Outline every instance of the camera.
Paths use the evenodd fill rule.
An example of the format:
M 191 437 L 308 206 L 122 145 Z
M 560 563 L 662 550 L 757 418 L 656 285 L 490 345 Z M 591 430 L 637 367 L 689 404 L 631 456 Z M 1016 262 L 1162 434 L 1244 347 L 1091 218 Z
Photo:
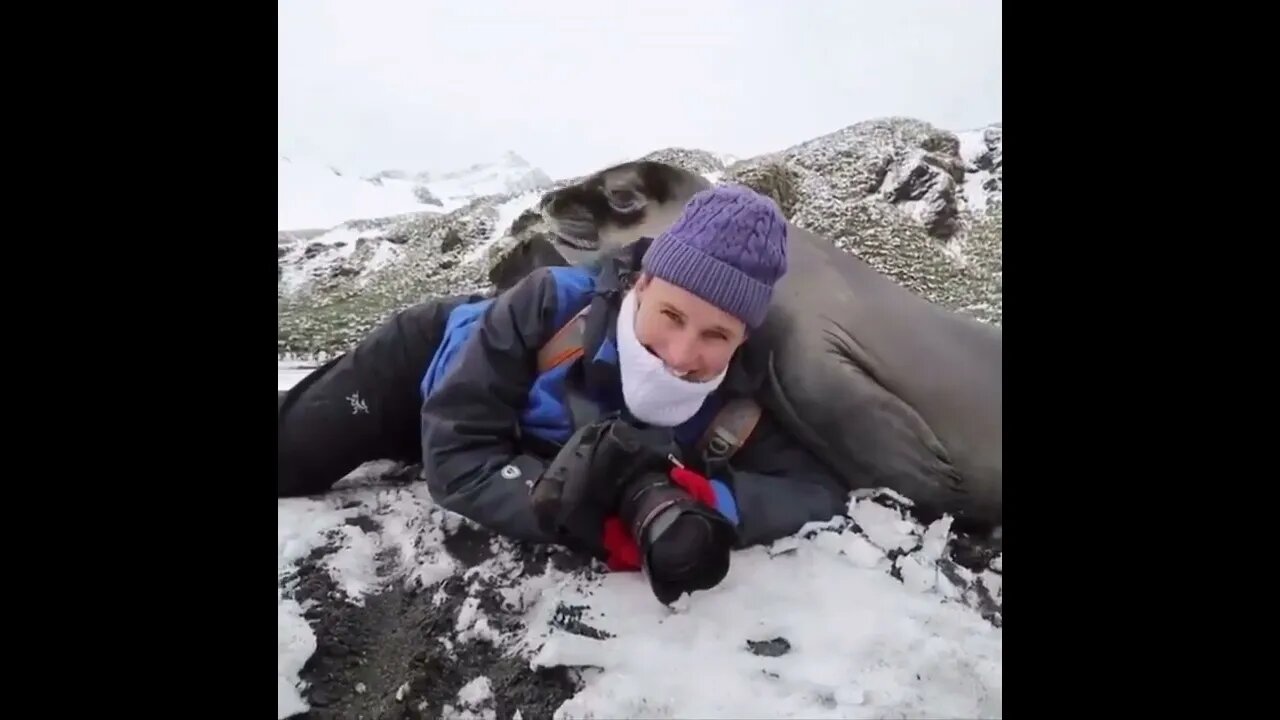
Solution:
M 611 418 L 579 428 L 533 485 L 530 492 L 534 513 L 543 530 L 567 545 L 586 549 L 598 535 L 605 516 L 616 511 L 640 552 L 642 568 L 657 599 L 667 605 L 685 592 L 715 587 L 728 573 L 730 551 L 737 535 L 730 521 L 701 503 L 668 477 L 677 449 L 672 430 Z
M 729 521 L 714 510 L 703 505 L 662 473 L 652 472 L 640 476 L 623 488 L 619 506 L 619 515 L 640 550 L 643 570 L 657 599 L 664 604 L 670 604 L 684 593 L 715 587 L 728 573 L 735 532 Z

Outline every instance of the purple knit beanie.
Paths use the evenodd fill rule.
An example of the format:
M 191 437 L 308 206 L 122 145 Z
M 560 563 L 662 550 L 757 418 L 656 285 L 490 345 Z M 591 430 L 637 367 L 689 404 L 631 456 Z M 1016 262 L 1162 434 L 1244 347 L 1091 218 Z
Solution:
M 650 274 L 683 288 L 742 320 L 750 328 L 757 328 L 766 317 L 774 285 L 786 271 L 787 228 L 785 219 L 772 200 L 744 186 L 722 185 L 697 193 L 688 203 L 681 215 L 669 229 L 653 241 L 642 261 L 642 268 Z

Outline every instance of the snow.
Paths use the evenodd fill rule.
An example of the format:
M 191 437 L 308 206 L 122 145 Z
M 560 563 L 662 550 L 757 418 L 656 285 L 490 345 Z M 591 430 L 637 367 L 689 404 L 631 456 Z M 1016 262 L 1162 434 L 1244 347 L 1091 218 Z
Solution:
M 439 211 L 438 207 L 421 203 L 413 193 L 414 182 L 382 178 L 380 185 L 353 175 L 340 174 L 327 166 L 291 157 L 279 157 L 278 162 L 278 230 L 314 228 L 330 228 L 351 220 L 376 218 L 412 212 Z
M 390 578 L 380 575 L 379 556 L 389 553 L 400 567 L 411 569 L 401 580 L 431 585 L 454 574 L 458 569 L 442 547 L 446 525 L 441 509 L 435 508 L 423 486 L 391 490 L 359 485 L 362 480 L 388 470 L 388 464 L 375 462 L 362 466 L 341 481 L 342 487 L 324 498 L 291 498 L 278 500 L 278 719 L 307 709 L 300 692 L 305 688 L 298 677 L 304 664 L 316 648 L 316 637 L 303 616 L 306 608 L 288 595 L 296 566 L 314 549 L 333 544 L 337 549 L 319 562 L 353 603 L 361 604 L 364 598 L 384 587 Z M 372 533 L 348 520 L 373 515 L 381 527 Z M 361 500 L 353 504 L 348 501 L 354 497 Z M 287 385 L 283 378 L 277 385 Z
M 363 287 L 376 278 L 379 272 L 403 261 L 407 254 L 403 245 L 385 239 L 395 225 L 357 230 L 348 226 L 349 221 L 378 219 L 409 214 L 446 214 L 463 208 L 480 197 L 518 195 L 496 205 L 499 217 L 495 232 L 487 243 L 480 243 L 469 253 L 468 262 L 478 261 L 523 211 L 534 206 L 551 183 L 549 177 L 510 152 L 495 164 L 481 164 L 437 177 L 425 173 L 413 174 L 391 171 L 378 174 L 376 181 L 347 174 L 325 165 L 289 157 L 279 158 L 278 199 L 278 224 L 281 231 L 278 288 L 282 297 L 293 297 L 340 272 L 347 277 L 355 276 L 355 287 Z M 442 205 L 422 204 L 415 195 L 415 188 L 426 188 Z M 282 232 L 305 230 L 313 232 L 289 237 Z
M 320 229 L 331 228 L 351 220 L 372 219 L 417 212 L 447 213 L 459 209 L 478 197 L 536 190 L 551 184 L 551 179 L 514 153 L 506 153 L 498 162 L 477 164 L 464 169 L 439 175 L 420 173 L 416 175 L 400 172 L 384 173 L 375 181 L 311 160 L 294 156 L 278 157 L 278 230 Z M 422 203 L 414 192 L 417 187 L 423 187 L 442 204 Z
M 381 236 L 381 232 L 374 230 L 357 231 L 342 225 L 307 241 L 297 242 L 281 260 L 282 272 L 277 285 L 287 292 L 294 292 L 307 283 L 322 277 L 334 267 L 352 257 L 361 238 L 366 238 L 366 242 L 372 242 Z M 306 257 L 310 247 L 311 257 Z
M 329 544 L 337 549 L 318 561 L 355 603 L 391 582 L 417 583 L 428 588 L 459 572 L 470 589 L 449 632 L 433 639 L 450 648 L 485 639 L 525 658 L 534 667 L 565 665 L 582 668 L 583 687 L 557 710 L 556 720 L 614 717 L 775 718 L 1002 717 L 1002 632 L 964 601 L 965 591 L 946 577 L 940 565 L 951 528 L 947 517 L 925 528 L 864 492 L 852 497 L 847 514 L 856 526 L 840 518 L 807 526 L 791 538 L 734 553 L 730 573 L 717 588 L 682 598 L 671 607 L 659 605 L 639 573 L 565 573 L 550 566 L 542 574 L 525 575 L 506 540 L 493 539 L 494 556 L 466 569 L 442 549 L 445 538 L 470 522 L 436 507 L 422 483 L 399 486 L 361 483 L 389 466 L 370 462 L 322 498 L 278 500 L 278 719 L 306 710 L 299 674 L 317 642 L 291 592 L 293 570 L 314 549 Z M 492 682 L 484 676 L 471 678 L 442 713 L 445 717 L 494 719 Z M 502 632 L 482 608 L 478 594 L 486 583 L 497 587 L 505 606 L 524 626 Z M 579 605 L 578 622 L 605 634 L 601 640 L 568 631 L 562 615 Z M 305 365 L 278 362 L 278 388 L 288 388 L 305 374 Z M 993 597 L 1001 597 L 1002 560 L 977 576 Z M 350 520 L 364 516 L 377 519 L 368 531 Z M 752 652 L 751 643 L 770 643 L 773 654 Z M 384 573 L 380 560 L 394 559 L 396 572 Z M 967 582 L 975 575 L 960 568 L 958 575 Z
M 480 676 L 467 683 L 457 694 L 458 707 L 447 705 L 443 708 L 442 715 L 447 720 L 496 720 L 496 713 L 491 706 L 493 698 L 491 681 L 485 676 Z
M 984 136 L 984 130 L 979 129 L 957 133 L 960 143 L 960 155 L 970 169 L 966 172 L 963 193 L 969 209 L 976 213 L 982 213 L 987 208 L 987 194 L 983 187 L 984 182 L 992 175 L 989 171 L 972 169 L 975 161 L 989 149 L 986 144 Z
M 278 717 L 282 718 L 305 711 L 309 708 L 300 695 L 298 684 L 298 674 L 304 664 L 316 649 L 316 637 L 302 615 L 302 609 L 296 601 L 279 596 L 278 604 Z
M 278 390 L 287 390 L 305 377 L 316 366 L 312 363 L 308 363 L 284 361 L 278 361 Z
M 434 195 L 452 209 L 464 205 L 476 197 L 525 192 L 547 187 L 553 182 L 541 171 L 532 167 L 515 153 L 507 152 L 498 162 L 490 164 L 477 164 L 465 169 L 430 178 L 426 184 Z
M 556 720 L 597 717 L 805 718 L 954 717 L 999 717 L 1002 713 L 1002 630 L 991 626 L 969 607 L 948 602 L 937 584 L 896 580 L 887 572 L 892 562 L 880 555 L 872 564 L 865 539 L 850 531 L 821 533 L 780 555 L 759 547 L 735 553 L 729 577 L 713 590 L 685 598 L 671 611 L 654 602 L 642 577 L 632 574 L 607 575 L 601 582 L 579 585 L 569 579 L 551 592 L 538 611 L 549 614 L 555 603 L 590 605 L 580 621 L 616 637 L 602 641 L 565 633 L 554 634 L 535 656 L 536 665 L 572 664 L 603 668 L 591 675 L 586 688 L 561 707 Z M 789 650 L 778 658 L 750 653 L 748 641 L 762 642 L 783 638 Z M 928 547 L 907 557 L 931 576 L 938 574 Z M 897 533 L 897 522 L 879 513 L 863 515 L 890 524 L 884 535 Z
M 385 231 L 373 229 L 358 231 L 344 226 L 340 226 L 304 241 L 295 241 L 279 262 L 281 271 L 277 287 L 286 294 L 293 294 L 308 284 L 329 277 L 339 265 L 353 265 L 358 271 L 361 281 L 366 282 L 371 275 L 379 270 L 396 263 L 404 257 L 404 251 L 401 245 L 384 240 Z M 354 258 L 360 240 L 371 245 L 372 251 L 362 250 L 362 258 Z
M 307 660 L 316 649 L 316 638 L 303 616 L 305 608 L 293 599 L 286 597 L 283 587 L 278 587 L 278 717 L 283 718 L 308 708 L 301 696 L 298 675 Z M 352 513 L 334 510 L 326 504 L 306 501 L 281 500 L 278 510 L 278 581 L 283 582 L 295 565 L 313 549 L 325 544 L 324 532 L 344 521 Z
M 379 242 L 369 262 L 362 271 L 362 274 L 372 273 L 397 262 L 403 255 L 403 251 L 401 246 L 394 243 L 386 242 Z

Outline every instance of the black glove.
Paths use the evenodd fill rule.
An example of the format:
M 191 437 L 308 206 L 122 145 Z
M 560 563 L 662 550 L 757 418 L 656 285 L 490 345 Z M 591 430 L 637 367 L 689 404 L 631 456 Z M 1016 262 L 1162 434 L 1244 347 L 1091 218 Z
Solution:
M 619 515 L 640 548 L 643 570 L 657 599 L 664 604 L 670 604 L 686 592 L 709 589 L 719 584 L 728 573 L 731 551 L 737 539 L 736 529 L 722 514 L 698 501 L 682 488 L 670 481 L 667 473 L 651 472 L 640 476 L 626 488 L 619 507 Z
M 669 464 L 668 456 L 676 450 L 671 429 L 649 427 L 640 428 L 616 417 L 583 426 L 573 435 L 530 489 L 533 509 L 542 530 L 563 544 L 602 558 L 605 552 L 600 540 L 605 518 L 616 511 L 623 489 L 635 478 L 648 471 L 662 472 Z

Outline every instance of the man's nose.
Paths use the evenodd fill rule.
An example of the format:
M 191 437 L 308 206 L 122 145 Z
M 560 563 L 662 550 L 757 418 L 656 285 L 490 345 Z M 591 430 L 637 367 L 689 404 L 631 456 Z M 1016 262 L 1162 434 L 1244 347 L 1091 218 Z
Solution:
M 666 347 L 667 355 L 665 361 L 670 369 L 682 374 L 696 370 L 697 350 L 695 340 L 684 334 L 677 334 L 669 339 Z

